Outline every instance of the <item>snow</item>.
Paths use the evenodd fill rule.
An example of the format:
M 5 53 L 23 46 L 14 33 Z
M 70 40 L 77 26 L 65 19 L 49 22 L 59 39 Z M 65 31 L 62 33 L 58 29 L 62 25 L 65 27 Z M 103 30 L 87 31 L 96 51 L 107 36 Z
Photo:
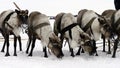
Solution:
M 117 57 L 115 58 L 111 58 L 111 55 L 109 55 L 105 53 L 103 53 L 101 49 L 103 47 L 99 47 L 98 50 L 98 52 L 99 56 L 90 56 L 86 53 L 82 54 L 79 56 L 75 56 L 74 58 L 70 56 L 70 54 L 68 50 L 68 48 L 66 45 L 63 49 L 65 56 L 61 59 L 56 58 L 54 55 L 50 55 L 48 52 L 49 56 L 48 58 L 44 58 L 43 55 L 41 44 L 38 44 L 41 42 L 37 41 L 36 44 L 36 46 L 34 50 L 33 55 L 32 57 L 28 57 L 26 53 L 25 55 L 26 46 L 27 38 L 26 40 L 22 40 L 22 43 L 24 43 L 23 46 L 23 50 L 21 53 L 18 49 L 17 54 L 19 55 L 16 57 L 11 55 L 13 55 L 13 47 L 11 44 L 10 48 L 10 52 L 11 56 L 9 57 L 5 57 L 5 55 L 4 57 L 5 53 L 0 53 L 0 60 L 1 60 L 0 64 L 0 68 L 57 68 L 55 67 L 60 68 L 76 68 L 74 67 L 78 68 L 82 67 L 87 68 L 91 68 L 89 67 L 94 68 L 119 68 L 120 66 L 119 62 L 120 58 L 120 52 L 117 52 Z M 10 41 L 12 45 L 12 43 L 14 42 Z M 0 43 L 1 45 L 2 45 L 2 43 Z M 0 46 L 0 47 L 1 48 L 2 46 Z
M 108 55 L 107 53 L 103 53 L 102 50 L 102 43 L 101 45 L 102 40 L 97 41 L 98 50 L 97 48 L 98 54 L 100 56 L 90 56 L 86 53 L 81 53 L 81 55 L 79 56 L 72 57 L 71 58 L 70 53 L 68 49 L 68 45 L 64 46 L 63 48 L 63 52 L 65 56 L 61 59 L 56 58 L 53 54 L 48 53 L 49 58 L 44 58 L 43 55 L 41 42 L 38 40 L 36 41 L 36 45 L 33 51 L 33 56 L 31 57 L 27 56 L 29 55 L 25 53 L 25 52 L 27 45 L 26 47 L 28 37 L 27 34 L 23 33 L 21 33 L 22 41 L 22 46 L 23 50 L 21 53 L 19 50 L 19 45 L 17 45 L 17 55 L 19 56 L 13 56 L 13 41 L 12 37 L 14 36 L 10 36 L 10 55 L 12 56 L 7 57 L 3 56 L 6 54 L 1 52 L 0 53 L 0 68 L 84 68 L 82 67 L 87 68 L 119 68 L 120 66 L 120 50 L 119 52 L 120 46 L 117 51 L 116 58 L 111 58 L 112 54 Z M 3 43 L 4 39 L 1 37 L 0 38 L 0 50 L 1 50 Z M 75 51 L 76 54 L 78 48 L 76 48 Z M 55 20 L 50 21 L 52 22 Z M 53 25 L 53 23 L 50 24 Z M 107 46 L 106 47 L 107 49 Z

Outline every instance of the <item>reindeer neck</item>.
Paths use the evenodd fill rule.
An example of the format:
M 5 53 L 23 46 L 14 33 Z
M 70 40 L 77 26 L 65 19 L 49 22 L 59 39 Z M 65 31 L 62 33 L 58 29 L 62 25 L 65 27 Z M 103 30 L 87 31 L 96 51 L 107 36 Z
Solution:
M 18 25 L 19 26 L 21 26 L 22 22 L 23 24 L 22 20 L 18 14 L 17 13 Z

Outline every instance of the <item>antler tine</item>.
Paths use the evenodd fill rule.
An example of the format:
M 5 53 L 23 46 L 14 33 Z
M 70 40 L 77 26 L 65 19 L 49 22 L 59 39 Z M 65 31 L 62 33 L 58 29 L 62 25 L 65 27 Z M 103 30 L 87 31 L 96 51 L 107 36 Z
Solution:
M 15 8 L 18 8 L 21 12 L 21 10 L 15 2 L 12 3 L 17 7 Z

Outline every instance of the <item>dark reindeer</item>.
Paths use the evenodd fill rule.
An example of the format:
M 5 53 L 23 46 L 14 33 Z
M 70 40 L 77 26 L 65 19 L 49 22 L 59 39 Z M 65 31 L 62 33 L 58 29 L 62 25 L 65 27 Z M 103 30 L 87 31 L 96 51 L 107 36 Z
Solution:
M 120 10 L 117 10 L 117 11 L 113 13 L 110 21 L 111 21 L 112 32 L 113 34 L 114 35 L 118 37 L 114 39 L 114 43 L 113 50 L 114 48 L 113 53 L 112 57 L 115 58 L 116 56 L 116 51 L 118 47 L 118 45 L 120 38 Z M 113 37 L 114 37 L 115 36 L 113 36 Z
M 2 34 L 4 38 L 5 39 L 4 44 L 2 51 L 4 51 L 5 44 L 6 42 L 7 46 L 6 51 L 7 49 L 5 57 L 6 56 L 10 56 L 9 51 L 9 35 L 12 35 L 10 34 L 14 35 L 14 56 L 17 56 L 16 51 L 17 37 L 19 41 L 20 41 L 20 34 L 22 27 L 22 25 L 27 23 L 28 14 L 28 10 L 22 10 L 19 8 L 18 7 L 19 10 L 16 9 L 15 11 L 11 10 L 7 10 L 2 12 L 0 16 L 0 29 Z M 22 50 L 21 46 L 21 42 L 18 43 L 20 43 L 20 50 Z M 17 6 L 15 3 L 14 4 Z
M 28 35 L 29 39 L 28 43 L 28 47 L 26 51 L 26 53 L 28 53 L 30 45 L 31 43 L 32 45 L 31 44 L 31 49 L 29 55 L 30 56 L 32 56 L 33 50 L 35 46 L 35 42 L 37 38 L 38 39 L 42 41 L 41 42 L 43 46 L 44 57 L 48 57 L 47 52 L 47 48 L 49 48 L 54 55 L 59 58 L 62 58 L 62 51 L 60 47 L 61 42 L 59 38 L 56 36 L 52 30 L 52 26 L 51 28 L 50 23 L 48 17 L 49 16 L 45 16 L 47 15 L 41 13 L 37 11 L 33 11 L 35 12 L 31 12 L 28 19 Z
M 112 18 L 113 14 L 117 11 L 116 10 L 108 9 L 109 10 L 105 10 L 101 15 L 105 17 L 106 18 L 107 18 L 109 24 L 111 25 L 112 23 Z M 110 39 L 111 38 L 108 38 L 105 39 L 106 35 L 105 37 L 102 33 L 103 43 L 103 52 L 106 52 L 105 47 L 105 42 L 106 40 L 107 39 L 108 43 L 108 52 L 106 53 L 111 54 L 111 49 L 110 42 L 111 44 Z M 112 30 L 112 32 L 113 32 L 113 31 Z M 112 34 L 112 36 L 113 36 L 113 35 Z

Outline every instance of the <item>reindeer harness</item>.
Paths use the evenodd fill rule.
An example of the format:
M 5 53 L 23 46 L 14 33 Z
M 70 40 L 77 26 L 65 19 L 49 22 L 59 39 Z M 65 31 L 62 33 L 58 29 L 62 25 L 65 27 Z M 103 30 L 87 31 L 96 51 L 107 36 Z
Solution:
M 46 23 L 42 23 L 36 26 L 32 26 L 32 25 L 28 27 L 28 32 L 31 34 L 36 35 L 35 31 L 38 29 L 43 27 L 46 26 L 51 25 L 49 23 L 45 22 Z
M 71 24 L 66 27 L 62 29 L 61 28 L 60 24 L 61 26 L 61 20 L 64 14 L 60 17 L 59 23 L 58 21 L 57 25 L 57 29 L 60 34 L 61 34 L 60 38 L 62 39 L 65 32 L 68 31 L 69 31 L 69 35 L 72 40 L 72 33 L 71 29 L 79 24 L 75 23 Z
M 11 12 L 11 14 L 10 12 L 4 20 L 2 26 L 3 29 L 5 29 L 5 24 L 6 24 L 12 29 L 14 28 L 8 23 L 7 22 L 10 18 L 12 14 L 16 13 L 15 12 Z

